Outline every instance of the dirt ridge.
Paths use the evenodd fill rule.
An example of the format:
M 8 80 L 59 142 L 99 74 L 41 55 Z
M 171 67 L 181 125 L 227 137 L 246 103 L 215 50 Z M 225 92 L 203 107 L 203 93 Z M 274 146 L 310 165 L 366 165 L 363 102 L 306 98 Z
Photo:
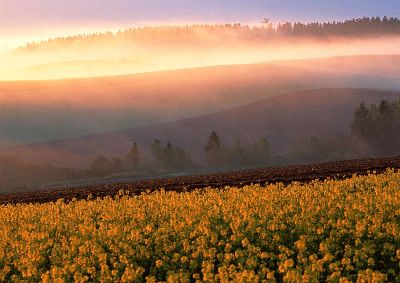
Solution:
M 147 191 L 154 191 L 163 188 L 167 191 L 175 191 L 179 192 L 190 191 L 207 187 L 220 188 L 227 186 L 242 186 L 252 184 L 260 184 L 281 182 L 287 184 L 293 182 L 310 182 L 317 179 L 321 180 L 329 178 L 337 178 L 339 179 L 349 177 L 355 174 L 362 175 L 370 173 L 383 173 L 387 168 L 400 169 L 400 156 L 398 157 L 337 161 L 306 165 L 301 165 L 282 167 L 247 170 L 207 174 L 156 179 L 110 184 L 105 184 L 87 185 L 68 189 L 64 188 L 31 192 L 22 192 L 0 195 L 0 205 L 24 203 L 43 203 L 52 202 L 62 199 L 65 201 L 69 201 L 73 199 L 86 199 L 90 196 L 94 198 L 110 196 L 116 196 L 121 190 L 128 191 L 130 194 L 137 195 Z

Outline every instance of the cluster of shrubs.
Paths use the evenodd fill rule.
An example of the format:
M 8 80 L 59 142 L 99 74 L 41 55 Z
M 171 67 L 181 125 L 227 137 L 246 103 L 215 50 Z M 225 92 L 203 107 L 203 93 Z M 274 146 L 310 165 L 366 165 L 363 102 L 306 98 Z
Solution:
M 181 147 L 168 141 L 165 145 L 158 139 L 154 140 L 150 146 L 150 150 L 152 157 L 149 162 L 135 142 L 126 156 L 122 158 L 118 157 L 107 158 L 103 156 L 99 156 L 93 159 L 89 169 L 90 175 L 100 177 L 122 172 L 151 173 L 162 173 L 190 170 L 200 167 L 221 168 L 227 168 L 267 164 L 270 156 L 268 140 L 264 138 L 249 144 L 245 144 L 238 140 L 231 146 L 227 146 L 222 143 L 218 134 L 214 131 L 212 131 L 203 149 L 206 164 L 196 164 L 192 159 L 191 154 Z
M 301 141 L 293 148 L 286 160 L 291 163 L 308 163 L 325 161 L 372 157 L 376 157 L 395 156 L 400 154 L 400 100 L 394 101 L 381 100 L 378 104 L 373 104 L 367 105 L 362 102 L 355 110 L 353 114 L 353 119 L 348 134 L 339 136 L 324 140 L 314 137 L 309 138 Z

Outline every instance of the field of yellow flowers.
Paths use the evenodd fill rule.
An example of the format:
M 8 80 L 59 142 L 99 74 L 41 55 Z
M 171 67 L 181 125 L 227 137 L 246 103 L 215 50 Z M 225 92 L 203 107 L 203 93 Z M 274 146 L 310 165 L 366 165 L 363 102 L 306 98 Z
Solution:
M 329 180 L 307 184 L 294 183 L 287 186 L 280 184 L 246 186 L 242 188 L 208 189 L 185 193 L 178 193 L 161 191 L 134 196 L 121 194 L 115 198 L 94 199 L 33 205 L 12 205 L 0 206 L 0 281 L 84 282 L 89 281 L 112 282 L 158 281 L 181 282 L 207 281 L 272 282 L 324 281 L 339 282 L 355 281 L 364 282 L 400 281 L 400 172 L 388 171 L 379 175 L 357 176 L 344 180 Z

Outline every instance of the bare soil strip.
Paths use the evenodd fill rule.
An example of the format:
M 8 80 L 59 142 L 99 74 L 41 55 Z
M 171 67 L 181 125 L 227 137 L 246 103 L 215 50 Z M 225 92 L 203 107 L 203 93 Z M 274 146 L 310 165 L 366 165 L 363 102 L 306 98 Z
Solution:
M 101 185 L 97 184 L 65 189 L 56 189 L 40 191 L 5 194 L 0 196 L 0 205 L 23 203 L 43 203 L 56 201 L 61 198 L 68 202 L 74 198 L 79 199 L 87 199 L 90 194 L 94 198 L 100 197 L 113 196 L 118 194 L 120 190 L 129 191 L 130 194 L 140 194 L 144 192 L 158 190 L 163 188 L 167 191 L 175 191 L 179 192 L 190 191 L 207 187 L 220 188 L 227 186 L 242 186 L 252 184 L 261 184 L 281 182 L 287 184 L 293 182 L 309 182 L 317 179 L 321 180 L 329 178 L 335 178 L 340 179 L 352 176 L 354 174 L 362 175 L 370 173 L 379 173 L 383 172 L 388 168 L 400 169 L 400 157 L 394 157 L 392 158 L 386 158 L 355 160 L 321 163 L 317 164 L 248 170 L 220 173 L 176 177 L 157 179 Z

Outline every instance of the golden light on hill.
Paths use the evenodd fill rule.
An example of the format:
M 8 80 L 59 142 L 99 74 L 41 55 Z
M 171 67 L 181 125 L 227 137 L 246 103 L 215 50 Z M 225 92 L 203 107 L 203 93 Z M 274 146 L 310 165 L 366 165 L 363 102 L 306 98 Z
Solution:
M 358 39 L 333 37 L 315 40 L 309 38 L 262 40 L 256 37 L 247 37 L 233 30 L 226 31 L 218 37 L 215 32 L 202 28 L 187 29 L 183 34 L 167 27 L 158 29 L 144 28 L 133 37 L 111 34 L 97 35 L 90 35 L 53 40 L 37 45 L 32 45 L 4 54 L 0 58 L 2 62 L 0 69 L 0 80 L 39 80 L 107 76 L 191 68 L 210 66 L 259 63 L 271 61 L 291 60 L 353 55 L 375 55 L 398 54 L 398 48 L 400 41 L 400 37 L 387 37 Z

